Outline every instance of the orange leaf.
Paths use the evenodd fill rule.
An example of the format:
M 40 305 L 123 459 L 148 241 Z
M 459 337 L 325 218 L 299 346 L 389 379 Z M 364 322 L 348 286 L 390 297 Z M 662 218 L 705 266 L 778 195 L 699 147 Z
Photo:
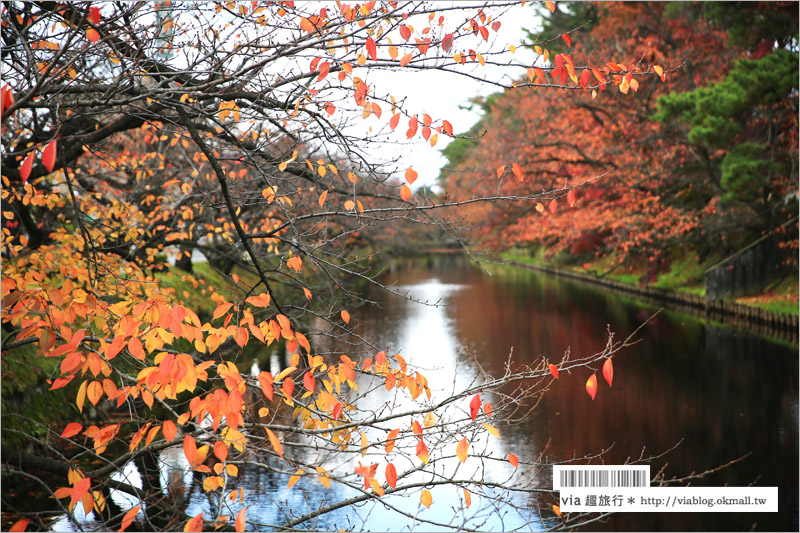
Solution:
M 431 508 L 430 507 L 432 503 L 432 497 L 431 492 L 424 488 L 421 494 L 420 500 L 422 504 L 423 505 L 429 508 Z
M 406 41 L 408 41 L 411 36 L 411 31 L 409 27 L 405 25 L 401 25 L 399 28 L 399 32 L 400 32 L 402 38 Z
M 366 40 L 366 48 L 367 52 L 373 61 L 377 61 L 377 50 L 375 41 L 370 37 Z
M 302 260 L 299 255 L 293 255 L 287 262 L 287 266 L 292 269 L 296 272 L 300 272 L 302 268 Z
M 69 438 L 79 433 L 82 429 L 82 424 L 74 422 L 67 425 L 61 435 L 62 438 Z
M 177 428 L 175 424 L 170 420 L 166 420 L 162 425 L 162 431 L 166 440 L 169 442 L 173 441 L 175 439 L 177 432 Z
M 557 366 L 553 364 L 549 364 L 549 370 L 551 374 L 554 378 L 558 379 L 559 375 L 559 371 Z
M 86 36 L 89 41 L 94 43 L 95 42 L 100 39 L 100 34 L 95 29 L 91 28 L 86 31 Z
M 262 391 L 268 400 L 272 401 L 274 392 L 273 387 L 273 377 L 271 373 L 263 371 L 259 374 L 258 379 L 262 389 Z
M 186 526 L 184 528 L 184 532 L 198 532 L 202 531 L 203 517 L 203 513 L 200 513 L 187 522 Z
M 567 200 L 570 207 L 573 207 L 575 203 L 576 199 L 574 189 L 570 189 L 570 190 L 567 195 Z
M 124 532 L 126 528 L 130 526 L 138 513 L 141 509 L 141 505 L 138 505 L 129 510 L 124 516 L 121 523 L 121 527 L 117 532 Z
M 416 180 L 418 176 L 418 174 L 413 168 L 409 167 L 406 171 L 405 174 L 405 178 L 411 186 Z
M 87 495 L 90 488 L 90 478 L 83 478 L 75 484 L 72 490 L 71 497 L 71 504 L 76 504 L 78 501 L 82 500 L 85 495 Z
M 398 125 L 401 117 L 400 113 L 396 113 L 390 120 L 389 124 L 391 129 L 394 130 Z
M 319 196 L 318 203 L 321 208 L 322 208 L 324 204 L 327 197 L 328 191 L 326 190 L 322 192 L 323 193 Z
M 282 458 L 283 456 L 283 449 L 282 445 L 277 437 L 269 428 L 265 428 L 267 432 L 268 437 L 271 444 L 276 453 Z
M 389 432 L 385 446 L 386 454 L 389 454 L 393 449 L 395 445 L 395 439 L 399 433 L 399 429 L 394 429 Z
M 388 463 L 385 470 L 385 477 L 387 482 L 392 489 L 396 489 L 397 479 L 397 474 L 395 466 L 391 463 Z
M 218 306 L 215 310 L 213 314 L 213 318 L 211 319 L 215 319 L 219 318 L 227 312 L 233 305 L 232 303 L 223 303 Z
M 9 530 L 11 532 L 24 532 L 26 529 L 29 522 L 29 520 L 27 519 L 21 519 L 19 520 L 13 524 Z
M 92 381 L 88 386 L 87 393 L 87 397 L 92 404 L 96 406 L 103 394 L 103 391 L 101 382 L 97 381 Z
M 23 183 L 26 183 L 30 175 L 32 167 L 33 160 L 35 155 L 35 150 L 30 152 L 20 167 L 19 174 L 20 172 L 20 177 Z
M 57 139 L 54 139 L 44 148 L 42 156 L 42 161 L 48 172 L 52 172 L 55 166 L 57 151 Z
M 401 198 L 406 202 L 410 201 L 410 199 L 412 195 L 412 193 L 409 187 L 405 185 L 404 184 L 401 188 Z
M 559 506 L 555 504 L 553 504 L 552 507 L 554 512 L 559 516 L 561 516 L 561 511 Z
M 349 312 L 345 310 L 341 310 L 340 314 L 342 319 L 344 322 L 349 324 L 350 320 L 350 316 Z
M 220 441 L 216 441 L 214 444 L 213 451 L 214 455 L 221 461 L 225 461 L 227 457 L 228 453 L 228 447 L 224 443 Z
M 424 443 L 424 441 L 420 439 L 416 446 L 416 455 L 424 462 L 422 463 L 428 464 L 429 458 L 429 453 L 427 447 Z
M 245 532 L 245 518 L 246 512 L 248 507 L 243 507 L 237 514 L 235 521 L 235 530 L 238 532 Z
M 564 40 L 568 47 L 571 47 L 571 39 L 569 35 L 565 33 L 563 34 L 562 35 L 562 39 Z
M 413 53 L 409 53 L 405 55 L 400 59 L 400 65 L 401 67 L 406 66 L 413 58 Z
M 614 373 L 612 359 L 608 358 L 605 362 L 603 366 L 603 375 L 605 379 L 608 383 L 611 388 L 612 384 L 613 378 Z
M 491 418 L 493 410 L 493 406 L 491 403 L 487 402 L 483 405 L 484 414 L 485 413 L 487 417 Z
M 510 464 L 516 468 L 518 467 L 519 463 L 518 459 L 516 455 L 512 453 L 508 454 L 508 460 Z
M 183 446 L 183 450 L 186 458 L 189 463 L 193 465 L 197 451 L 197 446 L 195 441 L 192 436 L 187 434 L 184 439 Z
M 305 296 L 309 301 L 312 300 L 312 296 L 313 297 L 311 292 L 308 288 L 304 287 L 303 288 L 303 289 Z
M 462 463 L 465 463 L 468 457 L 468 452 L 469 444 L 466 438 L 462 438 L 458 443 L 456 452 L 457 456 Z
M 557 203 L 555 199 L 553 199 L 549 204 L 548 208 L 551 213 L 555 213 L 557 209 Z
M 298 469 L 294 475 L 290 477 L 290 478 L 287 485 L 287 489 L 292 488 L 300 479 L 304 473 L 304 469 Z
M 586 385 L 586 391 L 594 401 L 597 391 L 597 382 L 596 375 L 592 373 L 592 376 L 587 380 Z
M 468 489 L 463 489 L 465 502 L 466 507 L 469 508 L 471 505 L 471 494 L 466 490 Z
M 523 176 L 520 165 L 518 163 L 514 163 L 512 166 L 512 171 L 515 176 L 521 181 L 523 181 Z
M 553 1 L 549 1 L 549 0 L 545 2 L 545 4 L 548 10 L 550 10 L 551 13 L 554 13 L 555 9 L 555 4 Z
M 505 165 L 501 165 L 497 167 L 496 172 L 498 178 L 502 177 L 505 171 Z
M 333 115 L 334 114 L 336 109 L 335 105 L 327 101 L 324 105 L 324 109 L 329 115 Z
M 418 127 L 418 120 L 415 115 L 415 117 L 412 117 L 409 121 L 409 128 L 406 133 L 407 138 L 412 138 L 416 134 Z

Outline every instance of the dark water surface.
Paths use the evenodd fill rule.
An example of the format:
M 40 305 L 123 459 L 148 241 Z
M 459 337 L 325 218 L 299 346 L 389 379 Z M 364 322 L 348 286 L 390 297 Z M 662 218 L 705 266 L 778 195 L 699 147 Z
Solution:
M 595 529 L 648 531 L 798 530 L 798 346 L 775 342 L 665 309 L 646 324 L 636 337 L 640 342 L 616 355 L 613 390 L 601 382 L 595 402 L 584 391 L 586 376 L 565 376 L 545 396 L 529 422 L 504 429 L 521 458 L 535 460 L 548 438 L 547 459 L 554 461 L 587 455 L 612 446 L 605 458 L 607 464 L 621 463 L 628 457 L 659 454 L 681 443 L 676 449 L 651 464 L 653 473 L 665 464 L 667 477 L 679 476 L 714 468 L 750 453 L 746 459 L 693 484 L 697 486 L 779 486 L 779 513 L 662 513 L 618 514 Z M 514 361 L 559 360 L 567 347 L 575 357 L 600 351 L 607 344 L 609 327 L 619 341 L 627 336 L 658 309 L 597 288 L 513 267 L 490 267 L 491 276 L 458 258 L 437 257 L 422 261 L 408 261 L 389 275 L 399 286 L 435 302 L 440 297 L 448 306 L 434 310 L 394 299 L 386 300 L 382 312 L 365 315 L 365 328 L 402 341 L 389 343 L 407 350 L 422 349 L 429 343 L 436 347 L 431 357 L 447 359 L 440 347 L 456 350 L 468 349 L 489 373 L 500 376 L 512 347 Z M 440 324 L 440 340 L 421 339 L 414 332 L 415 322 Z
M 771 514 L 675 513 L 618 514 L 590 529 L 629 531 L 798 531 L 798 346 L 779 343 L 664 310 L 644 326 L 636 337 L 641 341 L 616 356 L 613 390 L 601 381 L 595 402 L 583 390 L 588 373 L 561 376 L 526 423 L 501 428 L 500 452 L 514 452 L 523 460 L 535 460 L 542 451 L 549 462 L 596 453 L 610 447 L 604 459 L 607 464 L 618 464 L 630 457 L 660 454 L 680 445 L 651 464 L 653 473 L 664 466 L 668 478 L 715 468 L 750 453 L 746 459 L 694 483 L 698 486 L 779 486 L 779 512 Z M 460 386 L 470 383 L 479 370 L 472 357 L 491 375 L 500 376 L 513 349 L 512 365 L 542 360 L 559 361 L 567 348 L 575 358 L 603 350 L 611 330 L 619 341 L 638 328 L 656 309 L 596 288 L 513 267 L 494 267 L 490 276 L 459 257 L 438 256 L 396 263 L 384 281 L 418 299 L 447 304 L 429 307 L 376 291 L 370 297 L 383 303 L 380 309 L 362 308 L 351 312 L 359 333 L 422 367 L 430 382 Z M 305 479 L 288 492 L 285 477 L 241 467 L 238 486 L 245 488 L 248 519 L 264 524 L 280 523 L 287 514 L 296 514 L 355 494 L 335 484 L 327 491 Z M 371 504 L 331 513 L 310 526 L 316 529 L 427 530 L 436 529 Z M 187 484 L 187 514 L 214 513 L 211 503 L 187 469 L 180 449 L 162 455 L 162 486 L 179 477 Z M 453 488 L 434 489 L 434 507 L 423 511 L 429 519 L 453 520 L 452 508 L 459 505 Z M 529 521 L 500 511 L 472 524 L 486 530 L 511 530 Z M 420 511 L 418 496 L 392 499 L 392 504 L 412 514 Z M 76 526 L 64 519 L 53 525 L 57 529 L 71 529 Z M 252 371 L 269 370 L 277 361 L 263 362 Z M 136 484 L 136 468 L 131 464 L 128 481 Z M 534 520 L 526 528 L 547 526 Z M 115 498 L 122 507 L 128 508 L 118 493 Z

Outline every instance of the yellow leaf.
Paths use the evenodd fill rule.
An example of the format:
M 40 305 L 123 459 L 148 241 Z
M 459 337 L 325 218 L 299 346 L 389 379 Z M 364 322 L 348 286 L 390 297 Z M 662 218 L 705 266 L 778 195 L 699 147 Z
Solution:
M 282 380 L 297 369 L 298 368 L 294 366 L 290 366 L 285 369 L 278 374 L 274 379 L 274 381 L 280 381 Z
M 500 435 L 498 431 L 494 426 L 484 423 L 481 425 L 484 426 L 487 431 L 492 435 L 499 439 Z
M 226 469 L 227 474 L 230 476 L 236 477 L 238 474 L 238 467 L 235 465 L 231 464 L 227 464 Z
M 279 164 L 279 170 L 281 171 L 285 171 L 287 167 L 289 162 L 288 161 L 284 161 Z
M 432 496 L 429 490 L 425 489 L 424 488 L 421 494 L 420 500 L 422 504 L 423 505 L 429 508 L 431 508 L 430 507 L 432 503 Z
M 290 488 L 294 486 L 299 480 L 302 476 L 304 472 L 303 468 L 298 470 L 296 471 L 295 475 L 291 476 L 288 483 L 287 488 Z

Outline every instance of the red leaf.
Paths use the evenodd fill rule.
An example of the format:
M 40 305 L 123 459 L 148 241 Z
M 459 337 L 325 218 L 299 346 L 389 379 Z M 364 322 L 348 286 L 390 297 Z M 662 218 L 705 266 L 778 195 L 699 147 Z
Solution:
M 499 21 L 494 21 L 491 26 L 492 30 L 496 32 L 498 31 L 501 26 L 501 22 Z
M 402 38 L 406 41 L 410 40 L 411 35 L 411 31 L 409 27 L 405 25 L 402 25 L 399 27 L 399 31 Z
M 29 520 L 27 519 L 20 519 L 20 520 L 14 523 L 9 530 L 11 532 L 24 532 L 26 529 L 29 522 Z
M 562 35 L 562 39 L 564 40 L 568 47 L 571 47 L 571 39 L 569 35 L 565 33 L 563 34 Z
M 338 420 L 340 417 L 343 411 L 343 407 L 341 403 L 337 401 L 337 403 L 334 407 L 332 413 L 334 420 Z
M 573 189 L 572 189 L 568 192 L 567 196 L 567 200 L 570 207 L 573 207 L 575 203 L 576 199 L 575 193 Z
M 400 113 L 396 113 L 390 120 L 389 124 L 391 129 L 393 130 L 398 126 L 399 122 L 401 116 Z
M 454 39 L 454 35 L 452 33 L 448 33 L 442 40 L 441 46 L 444 51 L 447 52 L 450 50 L 453 44 Z
M 177 433 L 177 428 L 175 424 L 170 420 L 165 420 L 162 425 L 162 431 L 165 438 L 168 442 L 173 441 Z
M 82 429 L 82 424 L 74 422 L 67 425 L 61 435 L 62 438 L 69 438 L 79 433 Z
M 443 119 L 442 124 L 442 132 L 448 135 L 451 136 L 453 135 L 453 128 L 452 124 L 448 121 Z
M 385 477 L 387 482 L 392 489 L 396 489 L 397 479 L 397 474 L 395 466 L 391 463 L 388 463 L 385 470 Z
M 304 374 L 303 383 L 304 381 L 304 386 L 309 392 L 313 392 L 315 389 L 315 380 L 313 376 L 312 372 L 309 371 Z
M 366 48 L 367 52 L 373 61 L 377 61 L 377 50 L 375 41 L 370 37 L 366 40 Z
M 89 12 L 89 16 L 88 14 L 87 20 L 93 24 L 98 25 L 101 21 L 100 7 L 90 7 Z
M 587 380 L 586 385 L 586 391 L 594 401 L 597 391 L 597 379 L 595 374 L 591 374 L 593 375 Z
M 472 399 L 470 403 L 470 415 L 472 420 L 474 421 L 480 408 L 481 404 L 481 400 L 479 394 L 476 394 Z
M 613 378 L 614 373 L 612 359 L 608 358 L 605 362 L 603 366 L 603 375 L 605 379 L 608 383 L 611 388 L 612 384 Z
M 319 71 L 319 73 L 316 81 L 319 82 L 323 80 L 329 73 L 330 69 L 330 63 L 328 62 L 323 62 L 319 67 L 318 73 Z
M 42 155 L 42 161 L 48 172 L 52 172 L 55 166 L 57 151 L 57 139 L 53 139 L 45 148 Z
M 517 468 L 519 464 L 519 460 L 515 454 L 509 453 L 508 456 L 508 460 L 510 464 L 516 468 Z
M 591 75 L 590 71 L 588 69 L 584 69 L 581 75 L 580 80 L 580 85 L 584 91 L 585 90 L 590 79 Z
M 20 167 L 19 171 L 22 182 L 26 183 L 30 175 L 35 154 L 35 150 L 30 152 Z
M 549 364 L 549 370 L 551 374 L 554 378 L 558 379 L 559 375 L 559 371 L 557 366 L 553 364 Z
M 551 213 L 555 213 L 557 208 L 557 203 L 555 199 L 553 199 L 549 204 L 549 206 L 548 206 Z

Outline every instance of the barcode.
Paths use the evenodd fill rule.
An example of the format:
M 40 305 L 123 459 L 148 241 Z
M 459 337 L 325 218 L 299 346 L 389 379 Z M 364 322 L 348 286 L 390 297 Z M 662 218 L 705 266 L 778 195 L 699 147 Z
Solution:
M 563 488 L 579 488 L 586 487 L 590 488 L 605 487 L 615 488 L 636 487 L 648 487 L 650 478 L 649 471 L 649 466 L 645 465 L 632 466 L 628 465 L 606 465 L 600 466 L 577 465 L 573 466 L 554 466 L 553 477 L 554 491 Z

